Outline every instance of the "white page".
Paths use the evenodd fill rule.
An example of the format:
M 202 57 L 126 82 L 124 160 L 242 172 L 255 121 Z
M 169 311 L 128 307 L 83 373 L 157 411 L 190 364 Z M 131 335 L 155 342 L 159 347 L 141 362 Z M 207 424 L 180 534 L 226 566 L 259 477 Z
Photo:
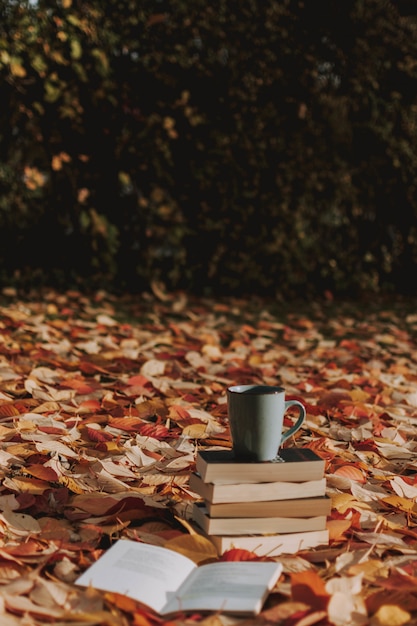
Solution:
M 119 540 L 110 548 L 85 572 L 77 579 L 76 583 L 82 585 L 122 594 L 144 603 L 158 612 L 162 611 L 167 600 L 167 594 L 176 590 L 192 570 L 197 567 L 194 562 L 182 555 L 166 548 L 125 540 Z
M 230 612 L 256 613 L 261 609 L 263 601 L 278 579 L 282 571 L 282 564 L 274 562 L 220 562 L 200 566 L 193 571 L 178 591 L 173 594 L 169 594 L 169 603 L 164 612 L 171 612 L 181 610 L 212 610 Z

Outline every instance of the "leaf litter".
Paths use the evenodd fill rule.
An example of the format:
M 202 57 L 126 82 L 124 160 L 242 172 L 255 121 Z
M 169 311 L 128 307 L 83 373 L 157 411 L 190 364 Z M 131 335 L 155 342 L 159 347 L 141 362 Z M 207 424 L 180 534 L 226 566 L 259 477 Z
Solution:
M 284 385 L 288 397 L 301 400 L 307 407 L 307 421 L 289 445 L 309 446 L 326 460 L 327 489 L 333 503 L 328 521 L 330 545 L 280 556 L 285 571 L 259 617 L 238 620 L 224 615 L 180 615 L 169 620 L 173 624 L 306 626 L 312 624 L 388 626 L 417 623 L 417 317 L 413 301 L 353 305 L 327 302 L 289 307 L 256 299 L 218 301 L 164 293 L 157 289 L 154 294 L 118 298 L 101 291 L 89 297 L 77 292 L 57 293 L 52 291 L 22 299 L 8 289 L 0 306 L 0 623 L 5 626 L 38 626 L 44 624 L 154 626 L 165 621 L 129 598 L 75 586 L 74 580 L 117 539 L 123 537 L 163 546 L 184 553 L 198 563 L 219 558 L 210 542 L 197 533 L 189 518 L 192 504 L 197 497 L 187 486 L 197 450 L 213 445 L 230 446 L 225 392 L 228 385 L 252 383 Z M 220 558 L 234 560 L 268 558 L 235 548 Z

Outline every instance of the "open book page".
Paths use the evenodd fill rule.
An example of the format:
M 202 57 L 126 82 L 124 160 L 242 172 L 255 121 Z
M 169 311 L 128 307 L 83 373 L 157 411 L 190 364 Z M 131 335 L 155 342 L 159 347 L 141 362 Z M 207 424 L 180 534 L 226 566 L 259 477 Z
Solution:
M 128 596 L 145 604 L 159 613 L 163 610 L 169 594 L 176 590 L 196 566 L 194 562 L 180 554 L 168 549 L 127 540 L 119 540 L 97 561 L 77 579 L 76 583 L 85 586 L 91 585 L 95 588 L 118 593 Z
M 241 613 L 254 614 L 259 612 L 269 592 L 274 586 L 282 571 L 282 565 L 274 562 L 219 562 L 200 566 L 193 571 L 177 592 L 173 594 L 163 613 L 168 613 L 181 610 L 220 611 L 235 613 Z

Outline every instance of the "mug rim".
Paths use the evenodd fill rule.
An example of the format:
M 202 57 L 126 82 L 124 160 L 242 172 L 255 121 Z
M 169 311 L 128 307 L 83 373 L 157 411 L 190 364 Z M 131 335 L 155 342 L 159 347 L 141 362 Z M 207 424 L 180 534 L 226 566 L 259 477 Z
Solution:
M 251 395 L 276 395 L 281 394 L 286 391 L 282 386 L 276 385 L 250 384 L 243 385 L 233 385 L 228 387 L 227 392 L 231 394 L 239 395 L 251 392 Z

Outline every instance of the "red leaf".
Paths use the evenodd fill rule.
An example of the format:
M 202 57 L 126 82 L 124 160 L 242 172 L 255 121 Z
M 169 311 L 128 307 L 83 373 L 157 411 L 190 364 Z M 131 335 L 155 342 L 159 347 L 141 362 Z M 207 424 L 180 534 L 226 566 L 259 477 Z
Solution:
M 148 424 L 144 424 L 137 430 L 141 436 L 145 436 L 152 437 L 156 439 L 162 439 L 171 438 L 172 436 L 170 432 L 166 427 L 162 425 Z
M 38 426 L 39 431 L 48 434 L 58 435 L 65 436 L 66 432 L 64 428 L 60 428 L 49 426 Z
M 111 441 L 114 437 L 112 434 L 102 430 L 91 428 L 87 426 L 86 428 L 88 436 L 91 441 L 102 442 Z
M 233 548 L 223 553 L 219 560 L 224 561 L 248 561 L 263 560 L 263 557 L 260 557 L 255 553 L 245 549 Z

